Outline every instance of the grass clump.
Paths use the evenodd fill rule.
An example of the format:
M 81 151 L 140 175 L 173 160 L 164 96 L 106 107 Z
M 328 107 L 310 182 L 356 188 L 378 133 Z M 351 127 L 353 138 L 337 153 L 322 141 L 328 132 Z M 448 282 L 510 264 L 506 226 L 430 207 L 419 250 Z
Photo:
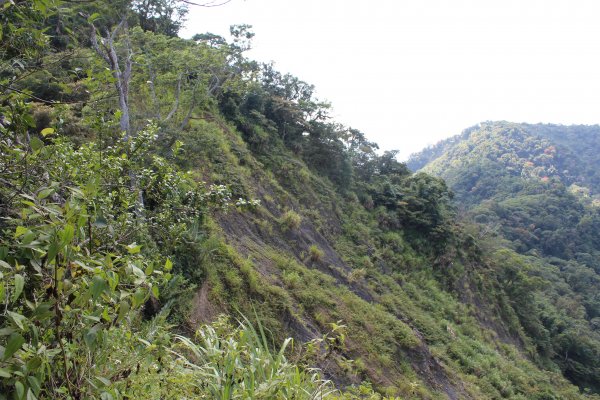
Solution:
M 288 210 L 282 215 L 280 219 L 280 223 L 283 229 L 287 231 L 295 230 L 299 228 L 302 222 L 302 218 L 299 214 L 292 210 Z
M 320 261 L 323 257 L 324 253 L 318 246 L 314 244 L 310 246 L 309 251 L 309 256 L 311 261 L 316 262 Z
M 337 391 L 330 381 L 322 379 L 318 370 L 299 368 L 284 355 L 292 342 L 291 338 L 286 339 L 278 350 L 272 352 L 264 329 L 259 322 L 257 329 L 245 318 L 236 329 L 222 319 L 211 325 L 204 326 L 197 333 L 197 343 L 184 336 L 175 336 L 186 355 L 183 359 L 188 368 L 194 369 L 194 385 L 203 393 L 214 399 L 231 399 L 235 398 L 252 399 L 316 399 L 327 398 Z

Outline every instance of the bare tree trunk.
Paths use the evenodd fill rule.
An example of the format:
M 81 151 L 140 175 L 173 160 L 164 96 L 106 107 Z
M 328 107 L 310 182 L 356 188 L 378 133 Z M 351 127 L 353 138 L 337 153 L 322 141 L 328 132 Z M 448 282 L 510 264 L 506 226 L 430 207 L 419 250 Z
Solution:
M 120 122 L 120 128 L 124 135 L 123 141 L 128 142 L 133 134 L 131 127 L 129 105 L 129 86 L 132 70 L 132 52 L 128 34 L 128 26 L 125 16 L 120 23 L 114 28 L 112 32 L 106 32 L 106 37 L 103 37 L 99 43 L 95 26 L 91 22 L 91 38 L 92 44 L 95 50 L 107 63 L 115 80 L 115 86 L 119 99 L 119 106 L 121 111 Z M 131 190 L 137 192 L 136 216 L 143 218 L 144 202 L 143 193 L 139 186 L 137 177 L 133 171 L 129 171 Z M 115 46 L 115 40 L 118 34 L 122 30 L 125 34 L 125 43 L 127 55 L 123 61 L 124 67 L 122 70 Z
M 107 63 L 115 80 L 115 87 L 117 91 L 119 99 L 119 106 L 121 110 L 120 125 L 121 131 L 125 133 L 124 140 L 128 141 L 132 135 L 130 123 L 129 100 L 129 86 L 132 69 L 132 53 L 127 31 L 128 28 L 126 18 L 123 18 L 121 22 L 114 29 L 112 33 L 106 32 L 106 37 L 102 39 L 100 44 L 98 40 L 95 26 L 91 22 L 92 32 L 92 43 L 95 50 Z M 127 51 L 127 55 L 124 61 L 124 69 L 121 69 L 119 58 L 115 48 L 115 39 L 117 35 L 122 29 L 126 34 L 126 38 L 125 42 Z
M 160 107 L 156 93 L 155 83 L 154 83 L 156 79 L 156 74 L 155 74 L 151 64 L 148 64 L 147 69 L 148 67 L 148 72 L 150 80 L 149 81 L 153 104 L 153 106 L 155 110 L 155 117 L 159 120 L 163 119 L 162 118 L 161 114 Z

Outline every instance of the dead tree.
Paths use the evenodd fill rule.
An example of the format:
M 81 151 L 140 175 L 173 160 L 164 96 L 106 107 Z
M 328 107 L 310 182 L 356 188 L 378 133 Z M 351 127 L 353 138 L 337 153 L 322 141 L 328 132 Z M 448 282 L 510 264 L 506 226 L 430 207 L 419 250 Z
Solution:
M 115 81 L 115 86 L 119 100 L 119 106 L 121 111 L 120 122 L 120 128 L 124 135 L 123 140 L 127 142 L 132 138 L 133 134 L 131 127 L 129 103 L 129 87 L 133 65 L 131 45 L 129 40 L 127 19 L 123 17 L 120 23 L 110 32 L 107 28 L 104 38 L 102 36 L 99 42 L 97 30 L 92 21 L 91 23 L 91 41 L 96 53 L 104 59 L 110 70 Z M 137 199 L 135 209 L 136 215 L 143 220 L 144 201 L 143 193 L 138 183 L 138 178 L 134 172 L 129 170 L 131 191 L 137 192 Z M 120 61 L 115 44 L 117 37 L 120 32 L 124 32 L 125 38 L 124 42 L 126 53 L 125 57 Z
M 128 27 L 126 18 L 123 18 L 119 24 L 114 28 L 112 32 L 106 31 L 106 36 L 101 38 L 99 43 L 98 36 L 96 28 L 91 21 L 91 38 L 92 44 L 96 52 L 105 60 L 115 80 L 115 86 L 119 99 L 119 105 L 121 110 L 120 125 L 120 130 L 125 133 L 124 140 L 128 141 L 132 135 L 130 122 L 129 99 L 129 87 L 132 69 L 132 54 L 131 47 L 128 36 Z M 115 39 L 120 31 L 125 32 L 125 45 L 127 53 L 123 60 L 123 67 L 122 69 L 115 45 Z

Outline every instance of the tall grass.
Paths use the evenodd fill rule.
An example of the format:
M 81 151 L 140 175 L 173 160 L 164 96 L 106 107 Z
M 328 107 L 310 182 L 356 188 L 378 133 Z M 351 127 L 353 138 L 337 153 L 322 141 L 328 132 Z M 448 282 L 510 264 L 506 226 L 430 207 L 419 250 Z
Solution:
M 286 339 L 278 351 L 271 350 L 262 325 L 258 322 L 257 329 L 245 317 L 234 330 L 230 325 L 220 322 L 202 327 L 197 333 L 196 342 L 184 336 L 175 336 L 182 350 L 181 358 L 194 373 L 195 384 L 201 393 L 205 393 L 212 399 L 226 400 L 235 399 L 277 399 L 318 400 L 323 399 L 336 392 L 332 383 L 321 378 L 319 371 L 315 369 L 302 370 L 286 358 L 286 349 L 293 343 L 291 338 Z

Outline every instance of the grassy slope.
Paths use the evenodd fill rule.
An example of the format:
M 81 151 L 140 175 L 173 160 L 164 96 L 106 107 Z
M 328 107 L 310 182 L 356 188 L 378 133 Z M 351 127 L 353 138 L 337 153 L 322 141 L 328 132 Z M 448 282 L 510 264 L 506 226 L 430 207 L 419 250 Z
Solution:
M 331 329 L 331 324 L 341 320 L 348 328 L 346 347 L 319 361 L 326 374 L 342 385 L 369 379 L 386 392 L 412 398 L 579 398 L 578 390 L 566 382 L 559 373 L 540 370 L 523 355 L 518 332 L 505 327 L 512 314 L 502 304 L 494 283 L 486 280 L 488 265 L 460 243 L 449 247 L 447 254 L 434 259 L 416 251 L 403 239 L 402 232 L 381 232 L 374 213 L 366 210 L 353 198 L 342 198 L 329 183 L 312 173 L 302 162 L 285 150 L 258 161 L 246 147 L 236 132 L 217 116 L 199 121 L 181 137 L 186 146 L 185 162 L 202 166 L 203 178 L 215 181 L 236 177 L 235 187 L 240 194 L 261 200 L 263 206 L 250 214 L 230 213 L 213 217 L 213 233 L 200 253 L 198 284 L 201 289 L 191 305 L 195 321 L 209 320 L 222 311 L 257 309 L 260 317 L 271 330 L 279 334 L 290 333 L 303 341 L 319 337 Z M 290 209 L 301 216 L 300 224 L 287 224 L 285 216 Z M 197 164 L 202 159 L 210 162 Z

